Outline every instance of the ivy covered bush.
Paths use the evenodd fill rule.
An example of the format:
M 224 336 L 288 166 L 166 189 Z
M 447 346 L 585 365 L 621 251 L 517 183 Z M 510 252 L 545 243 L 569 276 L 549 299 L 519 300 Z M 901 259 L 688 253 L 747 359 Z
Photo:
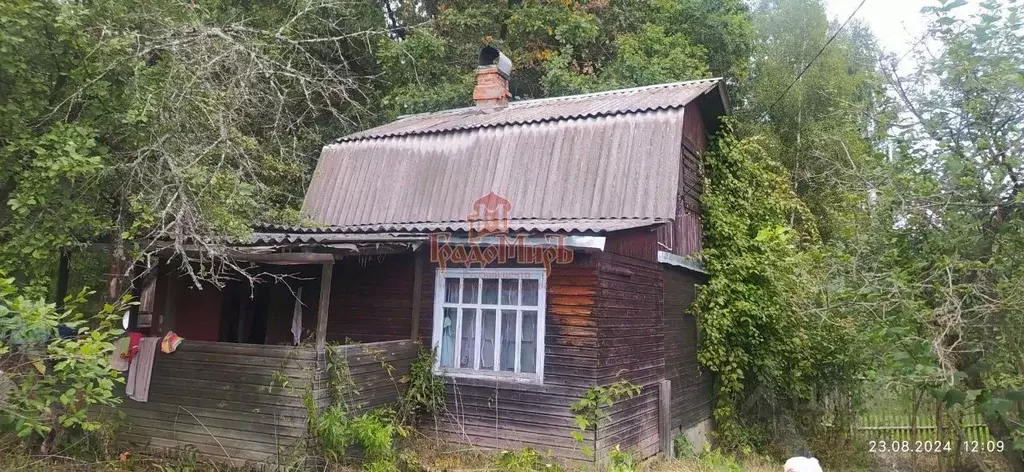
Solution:
M 774 437 L 764 413 L 777 418 L 781 412 L 799 412 L 833 392 L 851 393 L 864 358 L 857 345 L 855 327 L 834 312 L 826 316 L 818 309 L 826 291 L 826 275 L 819 269 L 823 251 L 809 211 L 793 191 L 780 164 L 774 162 L 757 139 L 742 139 L 724 133 L 705 157 L 705 192 L 702 199 L 705 246 L 702 256 L 710 276 L 707 284 L 700 290 L 695 306 L 702 337 L 699 360 L 718 375 L 714 416 L 719 425 L 719 437 L 727 446 L 764 448 Z

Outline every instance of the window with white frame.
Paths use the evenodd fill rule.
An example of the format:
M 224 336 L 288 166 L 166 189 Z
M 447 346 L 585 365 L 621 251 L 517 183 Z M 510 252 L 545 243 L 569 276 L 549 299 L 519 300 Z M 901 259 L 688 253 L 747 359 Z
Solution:
M 519 380 L 541 382 L 543 377 L 544 334 L 546 280 L 544 269 L 439 269 L 436 276 L 433 339 L 438 355 L 436 370 L 455 376 L 478 377 L 502 377 Z

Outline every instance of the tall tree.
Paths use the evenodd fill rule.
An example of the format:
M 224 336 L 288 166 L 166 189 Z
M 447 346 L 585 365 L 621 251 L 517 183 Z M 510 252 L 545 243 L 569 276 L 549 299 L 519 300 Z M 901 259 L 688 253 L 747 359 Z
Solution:
M 740 86 L 738 111 L 741 119 L 740 132 L 745 135 L 761 135 L 771 140 L 765 146 L 770 154 L 788 169 L 793 187 L 816 218 L 805 223 L 814 225 L 827 242 L 867 198 L 871 177 L 882 156 L 876 149 L 884 139 L 890 114 L 883 93 L 883 80 L 876 67 L 878 52 L 872 35 L 866 28 L 855 23 L 840 31 L 841 23 L 829 21 L 824 3 L 820 0 L 774 0 L 762 2 L 754 11 L 757 39 L 750 77 Z
M 929 51 L 916 53 L 917 69 L 907 77 L 900 75 L 894 61 L 886 65 L 889 84 L 902 103 L 905 120 L 898 136 L 899 148 L 893 157 L 897 177 L 884 193 L 890 224 L 878 229 L 892 250 L 880 268 L 888 273 L 902 275 L 905 305 L 913 308 L 904 319 L 930 347 L 928 359 L 936 373 L 929 384 L 947 404 L 974 407 L 983 414 L 992 434 L 1006 445 L 1004 454 L 1014 471 L 1024 471 L 1024 425 L 1020 400 L 1024 400 L 1024 273 L 1024 151 L 1024 26 L 1018 4 L 996 0 L 981 2 L 978 10 L 966 15 L 957 10 L 967 2 L 945 0 L 923 10 L 933 21 L 928 31 Z
M 570 0 L 553 2 L 533 0 L 494 2 L 474 0 L 439 1 L 436 8 L 419 8 L 418 2 L 401 2 L 397 8 L 406 26 L 403 41 L 391 40 L 382 43 L 382 63 L 386 75 L 385 98 L 392 114 L 412 113 L 469 105 L 477 51 L 484 45 L 495 45 L 513 60 L 514 68 L 511 86 L 515 98 L 536 98 L 714 76 L 744 78 L 753 34 L 746 5 L 740 0 L 692 0 L 680 1 L 646 0 L 588 1 Z
M 383 15 L 374 3 L 336 0 L 187 2 L 138 2 L 115 0 L 81 2 L 17 0 L 0 5 L 0 247 L 0 264 L 25 284 L 45 287 L 60 252 L 99 242 L 111 243 L 118 258 L 132 258 L 131 241 L 163 239 L 180 252 L 188 245 L 200 245 L 217 254 L 219 237 L 244 234 L 253 221 L 292 219 L 321 143 L 358 127 L 365 118 L 365 83 L 377 67 L 370 48 L 384 32 Z

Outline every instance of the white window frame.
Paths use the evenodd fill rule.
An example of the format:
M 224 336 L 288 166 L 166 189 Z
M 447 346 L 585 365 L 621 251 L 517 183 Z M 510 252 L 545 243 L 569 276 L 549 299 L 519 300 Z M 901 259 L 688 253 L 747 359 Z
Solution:
M 433 370 L 435 374 L 453 377 L 507 380 L 517 382 L 542 384 L 544 369 L 546 313 L 546 273 L 545 269 L 523 268 L 447 268 L 443 270 L 439 268 L 435 272 L 434 314 L 432 336 L 433 347 L 438 354 Z M 443 331 L 444 307 L 456 308 L 454 358 L 457 366 L 461 350 L 462 333 L 462 308 L 477 308 L 477 317 L 475 341 L 474 365 L 479 366 L 482 358 L 480 348 L 484 309 L 496 309 L 494 371 L 488 371 L 475 368 L 442 367 L 440 354 Z M 500 289 L 497 305 L 481 303 L 483 290 L 482 279 L 504 279 L 537 280 L 538 285 L 536 345 L 536 373 L 520 373 L 522 330 L 522 289 L 519 290 L 519 305 L 502 305 Z M 502 371 L 498 353 L 501 345 L 500 333 L 502 309 L 517 309 L 515 356 L 515 372 Z M 477 287 L 477 303 L 445 303 L 446 278 L 479 279 Z M 462 287 L 460 281 L 460 298 Z

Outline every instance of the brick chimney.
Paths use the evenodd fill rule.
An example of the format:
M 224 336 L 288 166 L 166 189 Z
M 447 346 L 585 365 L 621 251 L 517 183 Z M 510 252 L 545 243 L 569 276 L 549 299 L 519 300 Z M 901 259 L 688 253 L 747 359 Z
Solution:
M 478 109 L 500 109 L 506 107 L 511 96 L 509 88 L 509 78 L 511 70 L 511 61 L 503 54 L 495 48 L 488 46 L 481 49 L 476 74 L 476 86 L 473 93 L 473 99 Z

